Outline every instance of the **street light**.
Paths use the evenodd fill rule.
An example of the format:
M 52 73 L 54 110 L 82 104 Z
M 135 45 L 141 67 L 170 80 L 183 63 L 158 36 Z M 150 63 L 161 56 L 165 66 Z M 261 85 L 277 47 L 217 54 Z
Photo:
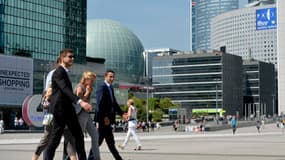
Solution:
M 146 120 L 148 124 L 149 118 L 149 106 L 148 108 L 149 102 L 148 103 L 149 97 L 149 89 L 153 90 L 154 88 L 150 86 L 149 86 L 151 79 L 150 77 L 145 77 L 145 85 L 147 85 L 143 88 L 146 89 L 147 92 L 146 97 Z
M 272 119 L 274 117 L 275 105 L 274 101 L 275 103 L 275 96 L 276 95 L 272 94 L 273 99 L 272 102 Z
M 217 125 L 218 123 L 218 114 L 217 116 L 218 112 L 218 92 L 217 94 L 218 90 L 218 86 L 216 82 L 216 115 Z

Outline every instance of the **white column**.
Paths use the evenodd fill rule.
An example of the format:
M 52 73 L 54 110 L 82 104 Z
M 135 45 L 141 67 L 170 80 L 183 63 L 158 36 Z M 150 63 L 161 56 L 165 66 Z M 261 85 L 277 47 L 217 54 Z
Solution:
M 285 113 L 285 8 L 285 0 L 277 0 L 277 54 L 278 74 L 278 115 L 282 114 L 280 113 Z

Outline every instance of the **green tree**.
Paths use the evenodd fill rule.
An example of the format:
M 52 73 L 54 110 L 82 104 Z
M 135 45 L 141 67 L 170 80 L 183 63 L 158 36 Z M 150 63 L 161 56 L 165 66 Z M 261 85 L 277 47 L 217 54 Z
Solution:
M 152 112 L 152 121 L 159 122 L 162 120 L 163 113 L 160 109 L 156 109 L 156 110 Z
M 159 104 L 161 110 L 166 114 L 168 114 L 168 109 L 173 108 L 178 108 L 178 105 L 174 104 L 175 103 L 172 103 L 170 98 L 161 98 Z
M 160 101 L 159 98 L 149 98 L 148 101 L 150 113 L 151 112 L 155 110 L 160 108 L 159 105 Z

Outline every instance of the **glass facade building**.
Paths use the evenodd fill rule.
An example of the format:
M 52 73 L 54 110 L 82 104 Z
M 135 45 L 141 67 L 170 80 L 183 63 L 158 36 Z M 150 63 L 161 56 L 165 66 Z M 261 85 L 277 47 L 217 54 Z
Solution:
M 70 1 L 61 0 L 0 0 L 0 52 L 9 55 L 15 55 L 31 57 L 34 59 L 50 60 L 54 61 L 58 55 L 59 51 L 63 48 L 70 48 L 74 49 L 77 63 L 85 63 L 86 50 L 86 0 L 68 0 Z
M 212 50 L 210 47 L 210 23 L 212 18 L 222 13 L 239 8 L 239 0 L 193 0 L 194 3 L 195 1 L 195 13 L 193 14 L 197 17 L 195 17 L 194 28 L 193 34 L 195 35 L 194 46 L 193 50 Z
M 227 54 L 213 53 L 211 54 L 181 54 L 170 56 L 162 56 L 154 57 L 152 70 L 153 74 L 152 80 L 152 84 L 155 89 L 154 96 L 159 98 L 166 97 L 171 98 L 172 102 L 180 104 L 183 107 L 190 109 L 212 109 L 214 108 L 226 110 L 226 114 L 231 114 L 236 113 L 236 111 L 242 112 L 242 61 L 240 57 Z
M 76 73 L 76 77 L 80 77 L 83 71 L 91 68 L 97 71 L 98 67 L 88 67 L 86 60 L 86 10 L 87 0 L 7 0 L 0 0 L 0 54 L 11 56 L 18 56 L 29 57 L 33 59 L 33 90 L 32 94 L 40 94 L 43 92 L 44 80 L 48 72 L 55 67 L 55 61 L 60 51 L 64 48 L 72 48 L 75 53 L 75 64 L 81 66 L 80 71 Z M 14 118 L 23 116 L 21 114 L 22 103 L 14 104 L 10 104 L 5 100 L 0 102 L 0 119 L 4 119 L 6 128 L 13 128 L 14 124 Z M 7 68 L 12 70 L 17 64 Z M 16 97 L 8 97 L 12 99 Z M 77 82 L 78 78 L 74 81 Z M 2 69 L 0 63 L 0 69 Z

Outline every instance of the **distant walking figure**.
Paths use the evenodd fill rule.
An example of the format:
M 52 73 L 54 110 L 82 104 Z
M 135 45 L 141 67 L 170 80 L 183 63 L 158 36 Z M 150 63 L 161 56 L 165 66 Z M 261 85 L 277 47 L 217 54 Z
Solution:
M 127 103 L 128 107 L 127 119 L 128 121 L 128 130 L 127 135 L 123 143 L 124 144 L 119 145 L 119 148 L 124 149 L 127 144 L 129 140 L 131 135 L 133 135 L 135 141 L 137 146 L 135 149 L 136 150 L 141 150 L 141 144 L 138 137 L 136 133 L 137 123 L 137 119 L 136 121 L 137 115 L 137 110 L 135 106 L 134 107 L 134 103 L 133 99 L 129 99 Z
M 235 116 L 232 116 L 231 123 L 233 134 L 235 134 L 237 125 L 237 122 Z
M 256 125 L 258 133 L 260 133 L 261 122 L 258 120 Z

